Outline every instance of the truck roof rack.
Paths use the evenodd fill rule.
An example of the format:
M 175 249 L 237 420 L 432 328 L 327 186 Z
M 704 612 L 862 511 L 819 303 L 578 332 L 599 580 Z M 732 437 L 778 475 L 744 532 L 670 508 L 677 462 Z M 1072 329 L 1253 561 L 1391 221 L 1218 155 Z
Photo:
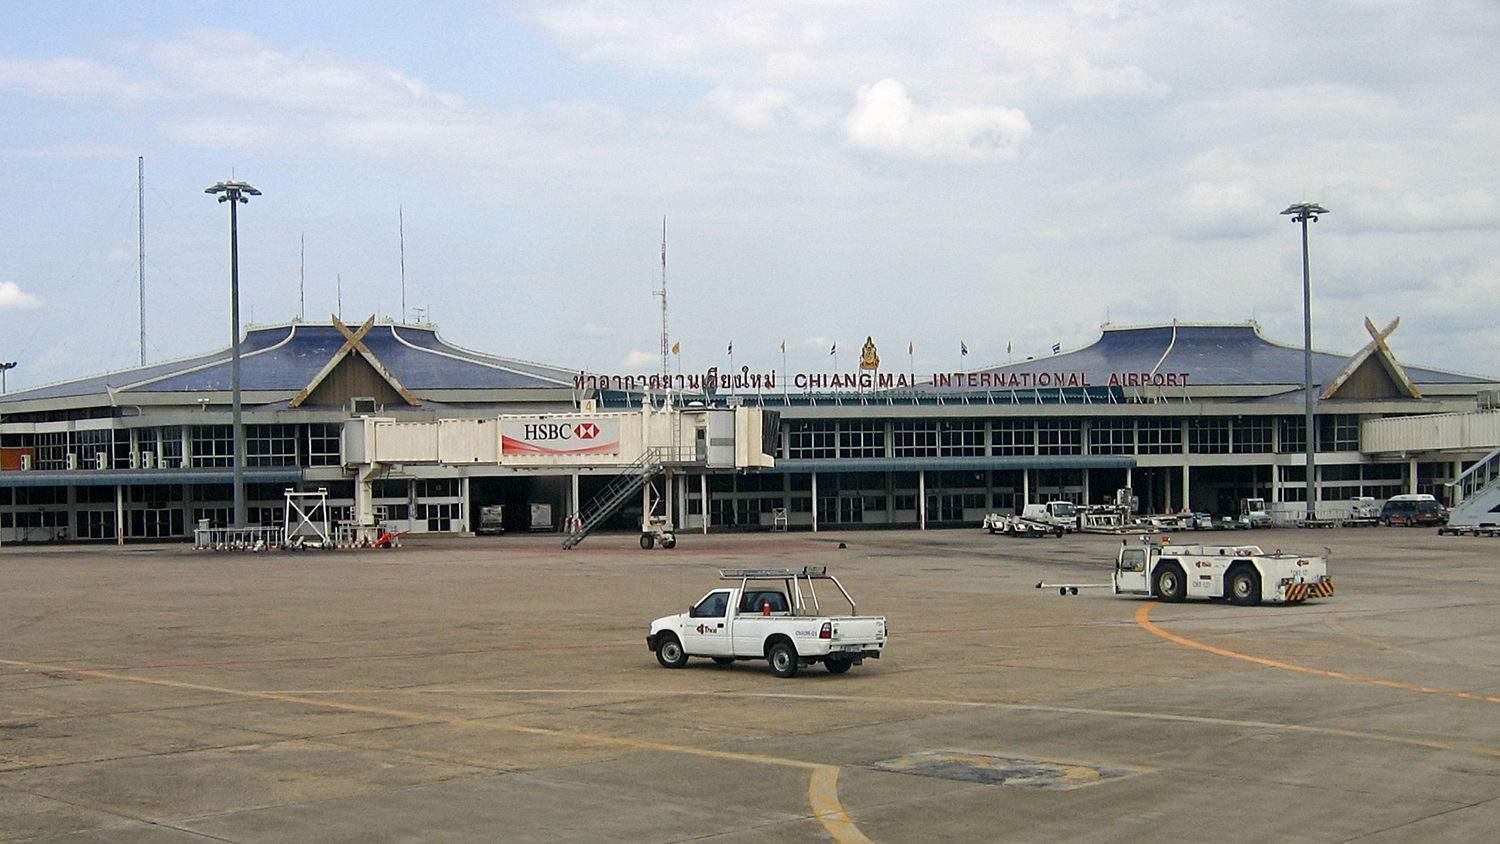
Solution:
M 828 577 L 825 566 L 806 566 L 794 568 L 767 567 L 719 569 L 721 579 L 767 579 L 774 578 L 778 579 L 803 577 L 808 578 L 817 578 Z

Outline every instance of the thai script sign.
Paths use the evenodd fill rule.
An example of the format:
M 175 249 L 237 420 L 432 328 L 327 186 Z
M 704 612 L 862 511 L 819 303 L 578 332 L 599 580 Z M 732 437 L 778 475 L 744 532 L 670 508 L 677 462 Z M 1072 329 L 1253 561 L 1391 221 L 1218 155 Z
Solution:
M 1188 387 L 1189 372 L 1091 372 L 1074 370 L 1009 372 L 1003 371 L 935 373 L 927 380 L 919 381 L 914 374 L 865 371 L 854 373 L 801 373 L 779 378 L 774 370 L 764 375 L 752 373 L 744 366 L 740 371 L 732 373 L 711 369 L 704 374 L 632 376 L 579 374 L 574 377 L 574 389 L 655 390 L 670 389 L 681 392 L 706 393 L 738 391 L 771 392 L 789 386 L 799 391 L 914 389 L 918 388 L 996 390 L 1108 387 Z

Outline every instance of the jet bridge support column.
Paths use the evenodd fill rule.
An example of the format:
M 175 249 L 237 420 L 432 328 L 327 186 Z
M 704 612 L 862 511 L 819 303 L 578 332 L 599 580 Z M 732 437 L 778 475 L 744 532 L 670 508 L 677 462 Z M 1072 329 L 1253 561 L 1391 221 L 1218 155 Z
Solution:
M 375 525 L 373 498 L 373 480 L 385 472 L 388 467 L 379 463 L 372 463 L 356 469 L 355 487 L 354 492 L 355 506 L 354 519 L 357 526 L 367 527 Z

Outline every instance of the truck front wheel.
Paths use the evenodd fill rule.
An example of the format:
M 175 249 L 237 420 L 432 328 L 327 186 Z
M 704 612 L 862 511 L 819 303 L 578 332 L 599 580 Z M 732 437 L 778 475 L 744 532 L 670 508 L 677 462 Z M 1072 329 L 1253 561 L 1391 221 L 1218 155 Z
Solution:
M 798 658 L 795 650 L 790 642 L 778 641 L 770 647 L 767 657 L 773 672 L 778 678 L 792 678 L 797 674 L 799 667 Z
M 1252 566 L 1241 566 L 1230 573 L 1227 585 L 1228 596 L 1233 604 L 1241 606 L 1251 606 L 1258 605 L 1261 600 L 1262 583 L 1259 574 Z
M 1167 563 L 1157 569 L 1154 578 L 1155 593 L 1164 602 L 1182 602 L 1186 597 L 1187 584 L 1185 575 L 1180 566 L 1175 563 Z
M 667 668 L 682 668 L 688 663 L 688 656 L 676 636 L 668 633 L 663 635 L 658 642 L 656 650 L 656 656 L 660 664 Z

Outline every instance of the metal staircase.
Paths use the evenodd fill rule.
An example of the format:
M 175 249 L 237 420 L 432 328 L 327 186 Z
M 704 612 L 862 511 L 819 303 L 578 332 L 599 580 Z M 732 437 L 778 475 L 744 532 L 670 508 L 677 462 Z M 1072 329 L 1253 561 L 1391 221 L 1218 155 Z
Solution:
M 1449 525 L 1455 527 L 1475 527 L 1500 524 L 1500 489 L 1500 448 L 1497 448 L 1446 486 L 1456 489 L 1461 495 L 1459 502 L 1449 511 Z
M 641 458 L 631 464 L 591 501 L 580 510 L 574 522 L 574 528 L 564 540 L 562 547 L 569 550 L 578 544 L 618 510 L 656 476 L 663 471 L 661 449 L 648 449 Z

